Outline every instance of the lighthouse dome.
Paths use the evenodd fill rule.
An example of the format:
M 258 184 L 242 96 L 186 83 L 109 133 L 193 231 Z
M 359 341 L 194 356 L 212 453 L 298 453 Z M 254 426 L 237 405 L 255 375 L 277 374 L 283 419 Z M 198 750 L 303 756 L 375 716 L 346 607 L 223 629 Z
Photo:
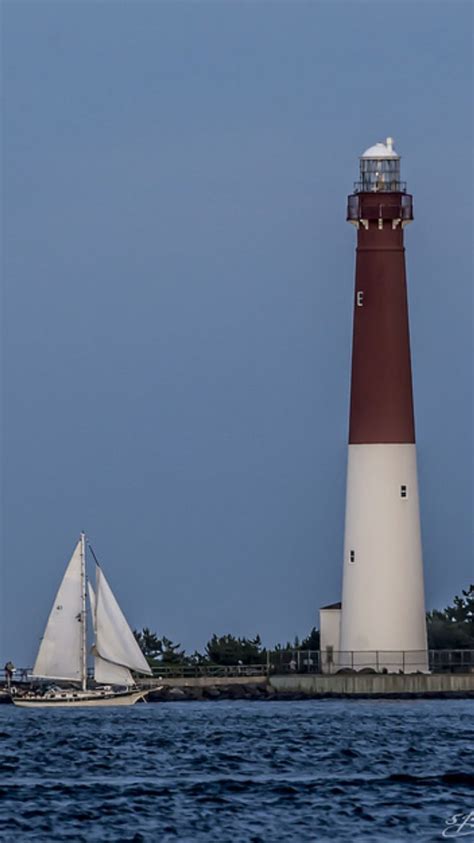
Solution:
M 367 149 L 360 158 L 367 159 L 377 159 L 398 158 L 400 157 L 393 148 L 393 140 L 390 136 L 385 142 L 379 142 Z

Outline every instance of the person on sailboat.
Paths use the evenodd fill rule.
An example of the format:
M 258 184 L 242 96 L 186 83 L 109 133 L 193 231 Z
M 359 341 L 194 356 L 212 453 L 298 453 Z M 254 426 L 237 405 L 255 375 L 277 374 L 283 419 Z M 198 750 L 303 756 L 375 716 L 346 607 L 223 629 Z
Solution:
M 6 683 L 8 688 L 11 688 L 11 683 L 15 669 L 14 663 L 10 660 L 8 660 L 4 667 Z

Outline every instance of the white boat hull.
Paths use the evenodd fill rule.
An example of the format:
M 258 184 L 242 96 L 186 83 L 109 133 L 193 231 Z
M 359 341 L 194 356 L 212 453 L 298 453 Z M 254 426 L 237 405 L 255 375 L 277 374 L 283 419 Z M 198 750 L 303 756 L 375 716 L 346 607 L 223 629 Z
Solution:
M 113 694 L 89 693 L 79 694 L 59 694 L 51 697 L 17 696 L 12 695 L 11 699 L 14 704 L 19 707 L 30 708 L 57 708 L 61 707 L 68 708 L 130 706 L 146 698 L 148 691 L 133 691 Z

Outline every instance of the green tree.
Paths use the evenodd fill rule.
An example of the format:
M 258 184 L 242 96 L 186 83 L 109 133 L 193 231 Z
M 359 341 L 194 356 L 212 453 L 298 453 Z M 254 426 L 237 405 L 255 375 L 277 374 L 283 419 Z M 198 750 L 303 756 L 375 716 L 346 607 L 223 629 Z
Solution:
M 427 621 L 428 643 L 430 649 L 474 649 L 474 585 L 470 585 L 467 590 L 462 590 L 461 596 L 455 596 L 452 605 L 447 606 L 443 611 L 435 610 L 428 612 L 426 617 Z
M 134 630 L 134 635 L 143 653 L 148 660 L 156 660 L 160 657 L 162 644 L 160 638 L 147 627 L 145 627 L 140 631 Z
M 180 644 L 175 644 L 165 636 L 159 638 L 156 633 L 152 632 L 146 627 L 139 631 L 134 630 L 135 637 L 150 666 L 153 667 L 162 664 L 169 665 L 186 663 L 186 655 Z
M 320 635 L 319 630 L 315 627 L 313 627 L 309 634 L 300 642 L 299 637 L 296 635 L 292 645 L 288 640 L 285 644 L 276 644 L 272 652 L 280 652 L 286 650 L 319 650 L 320 644 Z
M 448 607 L 444 610 L 451 622 L 461 624 L 470 636 L 474 636 L 474 584 L 471 584 L 467 590 L 462 590 L 462 596 L 455 596 L 453 605 Z
M 227 665 L 235 665 L 240 662 L 244 665 L 261 664 L 265 659 L 265 652 L 262 646 L 259 634 L 254 639 L 241 638 L 237 638 L 230 634 L 218 637 L 215 633 L 206 645 L 205 651 L 208 661 L 214 664 Z
M 174 644 L 171 640 L 164 636 L 161 640 L 162 647 L 161 654 L 161 662 L 164 664 L 183 664 L 186 660 L 185 650 L 181 648 L 180 644 Z
M 195 650 L 191 655 L 187 657 L 188 661 L 191 665 L 197 665 L 197 666 L 209 664 L 209 660 L 206 654 L 203 654 Z
M 320 634 L 319 630 L 315 627 L 313 627 L 309 634 L 301 643 L 299 649 L 304 650 L 311 650 L 315 651 L 320 649 Z

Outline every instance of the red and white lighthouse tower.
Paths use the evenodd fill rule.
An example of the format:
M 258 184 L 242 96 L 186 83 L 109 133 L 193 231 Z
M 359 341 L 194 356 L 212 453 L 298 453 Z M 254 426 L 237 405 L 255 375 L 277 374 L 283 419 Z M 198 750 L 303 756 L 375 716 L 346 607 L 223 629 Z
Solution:
M 351 391 L 340 647 L 341 655 L 349 650 L 354 668 L 373 663 L 374 650 L 381 670 L 427 671 L 427 649 L 421 540 L 404 247 L 404 227 L 413 220 L 412 199 L 400 177 L 400 160 L 389 138 L 367 150 L 360 159 L 360 178 L 348 200 L 348 219 L 357 229 Z

